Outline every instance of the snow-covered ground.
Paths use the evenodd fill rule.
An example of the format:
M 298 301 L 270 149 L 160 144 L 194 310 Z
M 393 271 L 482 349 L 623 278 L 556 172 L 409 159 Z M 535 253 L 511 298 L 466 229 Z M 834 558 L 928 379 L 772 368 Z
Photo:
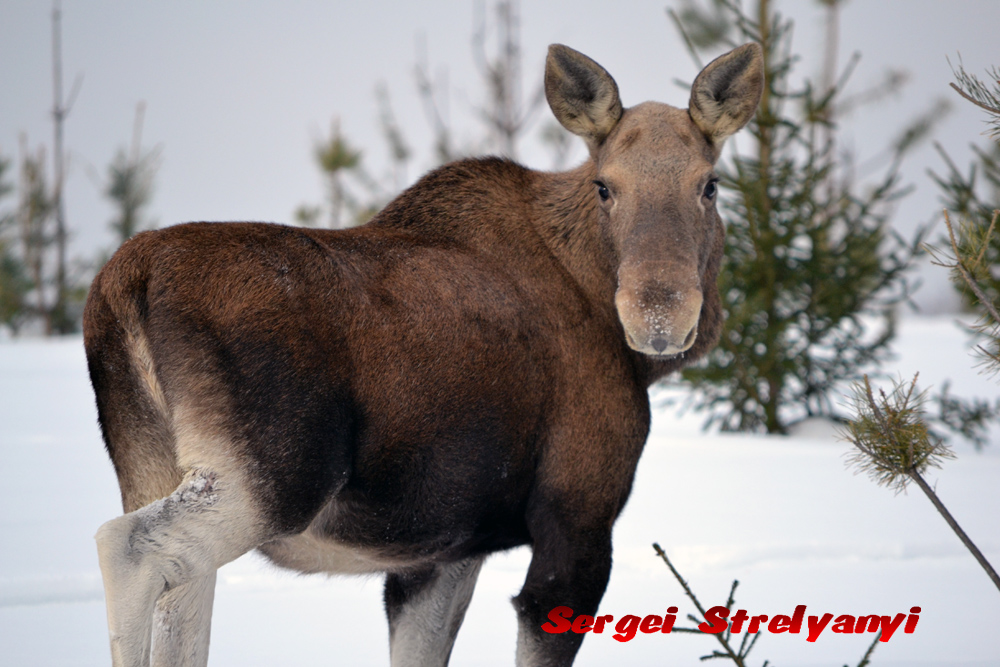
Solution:
M 791 614 L 796 605 L 807 604 L 807 614 L 891 615 L 921 606 L 920 622 L 912 635 L 899 632 L 874 652 L 875 666 L 1000 665 L 1000 594 L 919 491 L 897 496 L 844 468 L 847 446 L 826 423 L 809 423 L 789 438 L 702 434 L 699 417 L 659 411 L 638 473 L 634 493 L 615 531 L 615 566 L 600 613 L 614 616 L 660 614 L 673 604 L 685 614 L 694 609 L 650 545 L 659 541 L 706 606 L 724 603 L 732 579 L 740 579 L 736 605 L 754 614 Z M 100 440 L 80 338 L 0 343 L 0 556 L 0 665 L 109 665 L 102 591 L 92 536 L 99 525 L 120 512 L 117 484 Z M 388 665 L 380 579 L 303 577 L 277 570 L 251 554 L 221 569 L 215 605 L 211 665 Z M 453 665 L 512 665 L 517 627 L 509 599 L 519 590 L 530 555 L 526 548 L 492 557 L 485 567 L 452 658 Z M 981 453 L 959 444 L 957 458 L 931 474 L 940 496 L 993 563 L 1000 564 L 1000 449 L 1000 442 Z M 972 371 L 962 332 L 947 318 L 903 321 L 893 371 L 907 378 L 920 369 L 922 387 L 951 378 L 954 394 L 996 397 L 997 385 Z M 709 635 L 648 634 L 620 644 L 607 632 L 586 637 L 577 665 L 694 665 L 717 645 Z M 750 659 L 755 666 L 768 659 L 776 666 L 856 664 L 872 637 L 831 633 L 829 629 L 813 644 L 802 634 L 763 634 Z

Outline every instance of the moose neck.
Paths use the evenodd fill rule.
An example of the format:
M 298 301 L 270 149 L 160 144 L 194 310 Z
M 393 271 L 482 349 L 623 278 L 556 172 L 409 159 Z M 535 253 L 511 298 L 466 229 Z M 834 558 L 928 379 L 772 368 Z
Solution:
M 546 244 L 574 279 L 593 304 L 614 310 L 614 294 L 617 283 L 616 278 L 617 258 L 610 242 L 601 231 L 595 190 L 596 166 L 591 158 L 577 168 L 566 172 L 536 172 L 538 230 Z

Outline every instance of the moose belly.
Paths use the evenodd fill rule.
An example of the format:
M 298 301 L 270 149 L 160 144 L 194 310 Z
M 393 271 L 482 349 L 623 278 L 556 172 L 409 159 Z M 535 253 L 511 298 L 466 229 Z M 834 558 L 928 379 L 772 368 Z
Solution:
M 397 558 L 387 558 L 377 549 L 344 543 L 324 535 L 311 527 L 302 533 L 273 541 L 260 546 L 259 550 L 275 564 L 290 569 L 305 573 L 349 574 L 368 574 L 389 571 L 405 567 L 407 563 Z
M 461 515 L 430 516 L 405 503 L 389 508 L 362 507 L 356 504 L 333 499 L 303 532 L 278 539 L 261 546 L 259 550 L 277 565 L 305 573 L 364 574 L 399 571 L 422 567 L 435 563 L 453 562 L 477 555 L 514 547 L 529 542 L 522 511 L 510 506 L 506 512 L 499 507 Z

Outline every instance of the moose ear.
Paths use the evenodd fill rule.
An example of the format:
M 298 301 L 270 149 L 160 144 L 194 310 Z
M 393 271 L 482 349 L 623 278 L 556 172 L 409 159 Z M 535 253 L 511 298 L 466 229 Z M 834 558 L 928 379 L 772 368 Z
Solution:
M 748 43 L 723 55 L 709 63 L 696 78 L 692 86 L 689 110 L 691 118 L 713 144 L 718 147 L 728 137 L 744 126 L 753 117 L 761 98 L 764 82 L 762 49 L 757 43 Z
M 598 64 L 587 56 L 561 44 L 552 44 L 549 48 L 546 64 L 544 83 L 546 98 L 557 120 L 569 131 L 585 139 L 592 154 L 610 133 L 621 117 L 623 112 L 617 86 L 613 78 Z

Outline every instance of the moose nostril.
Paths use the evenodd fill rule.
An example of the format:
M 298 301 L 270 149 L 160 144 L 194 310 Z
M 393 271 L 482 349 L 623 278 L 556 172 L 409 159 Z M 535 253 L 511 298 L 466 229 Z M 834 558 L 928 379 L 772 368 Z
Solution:
M 662 338 L 654 338 L 651 342 L 652 347 L 659 353 L 662 353 L 667 346 L 667 341 Z
M 689 348 L 693 343 L 696 337 L 697 333 L 697 325 L 690 330 L 683 343 L 685 349 Z

